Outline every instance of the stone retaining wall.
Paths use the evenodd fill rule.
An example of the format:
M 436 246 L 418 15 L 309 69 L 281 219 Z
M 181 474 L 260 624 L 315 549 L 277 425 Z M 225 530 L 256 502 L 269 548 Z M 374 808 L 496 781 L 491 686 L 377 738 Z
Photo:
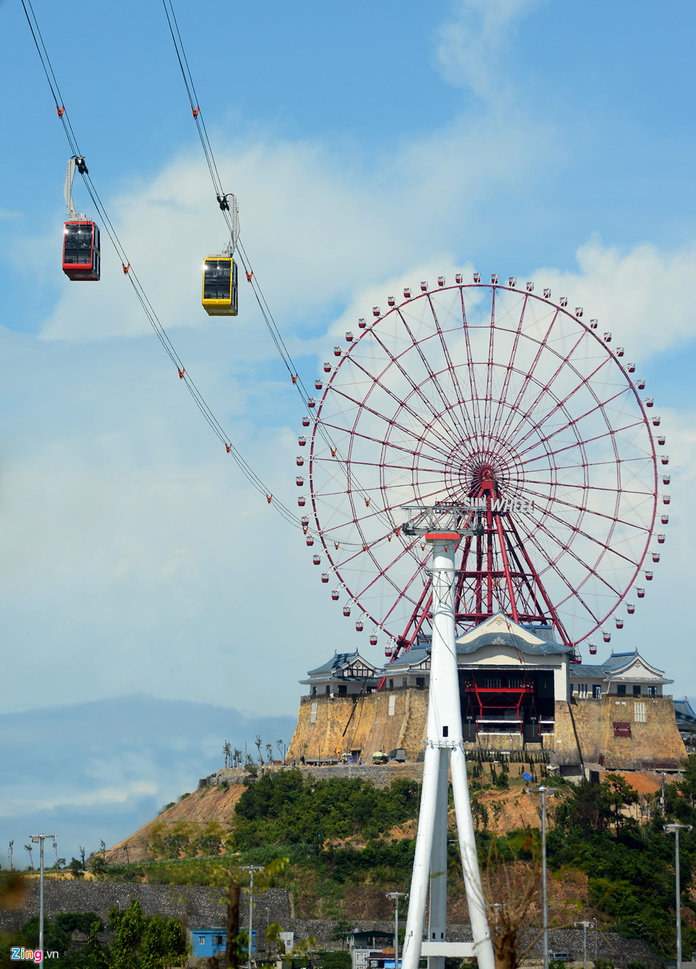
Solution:
M 642 697 L 606 695 L 599 699 L 573 697 L 570 703 L 564 700 L 556 700 L 554 733 L 543 735 L 543 747 L 551 763 L 564 768 L 566 773 L 580 775 L 588 765 L 601 765 L 610 770 L 677 769 L 687 754 L 677 727 L 671 697 Z M 319 696 L 302 698 L 296 728 L 286 762 L 331 761 L 358 749 L 363 762 L 370 763 L 373 752 L 404 748 L 408 762 L 422 761 L 427 718 L 428 690 L 405 688 L 355 697 Z M 479 738 L 479 745 L 495 751 L 514 751 L 525 748 L 520 734 L 488 734 Z M 629 723 L 631 736 L 617 734 L 614 723 Z M 477 745 L 467 744 L 468 751 Z
M 59 880 L 47 878 L 45 882 L 45 912 L 47 917 L 53 917 L 60 912 L 95 912 L 106 923 L 110 908 L 126 909 L 132 897 L 137 897 L 145 913 L 179 918 L 189 929 L 225 926 L 224 891 L 200 886 L 171 886 L 73 880 Z M 254 924 L 258 932 L 258 948 L 265 948 L 265 926 L 276 921 L 287 931 L 293 931 L 297 940 L 316 937 L 318 948 L 339 948 L 340 944 L 332 940 L 334 921 L 326 919 L 304 920 L 293 918 L 287 890 L 272 889 L 256 898 Z M 646 943 L 638 940 L 628 940 L 614 933 L 595 933 L 589 929 L 587 936 L 588 961 L 598 957 L 612 960 L 617 967 L 624 967 L 630 962 L 641 962 L 647 965 L 661 966 L 664 962 L 658 959 Z M 21 911 L 0 911 L 0 931 L 10 933 L 19 928 L 31 915 L 39 913 L 39 879 L 31 879 L 31 886 L 26 904 Z M 581 928 L 549 931 L 550 952 L 572 952 L 575 961 L 581 963 L 583 954 L 583 933 Z M 393 931 L 393 921 L 351 920 L 351 925 L 362 931 Z M 470 926 L 461 924 L 448 926 L 448 936 L 453 942 L 472 939 Z M 243 898 L 240 907 L 240 919 L 242 927 L 248 926 L 248 906 Z M 543 952 L 541 938 L 534 947 L 533 954 L 540 957 Z

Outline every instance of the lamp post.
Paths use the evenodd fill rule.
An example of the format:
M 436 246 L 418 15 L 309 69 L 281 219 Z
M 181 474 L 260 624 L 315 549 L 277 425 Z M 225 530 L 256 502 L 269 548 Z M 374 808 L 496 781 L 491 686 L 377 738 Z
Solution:
M 584 920 L 579 922 L 574 923 L 575 927 L 583 927 L 583 969 L 587 969 L 587 929 L 596 925 L 593 921 Z
M 667 833 L 674 833 L 675 837 L 675 896 L 676 918 L 676 946 L 677 950 L 676 957 L 677 969 L 682 969 L 682 948 L 681 925 L 680 886 L 680 866 L 679 833 L 681 829 L 690 832 L 693 826 L 675 822 L 664 825 L 664 831 Z
M 52 839 L 56 844 L 56 839 L 54 835 L 39 834 L 30 836 L 31 843 L 38 843 L 40 847 L 40 901 L 39 924 L 39 947 L 43 959 L 44 943 L 44 843 L 46 839 Z
M 543 916 L 543 935 L 544 969 L 549 969 L 549 948 L 548 925 L 548 905 L 547 882 L 546 837 L 546 795 L 553 796 L 554 790 L 542 785 L 535 788 L 527 789 L 540 793 L 542 802 L 541 821 L 542 865 L 542 894 Z
M 393 892 L 386 893 L 387 898 L 395 902 L 395 927 L 394 940 L 395 962 L 395 969 L 399 969 L 399 953 L 398 944 L 399 918 L 398 914 L 399 910 L 399 898 L 409 899 L 409 893 L 395 891 Z
M 247 865 L 249 866 L 243 866 L 243 870 L 249 871 L 250 875 L 249 903 L 248 956 L 248 968 L 252 969 L 253 962 L 252 957 L 253 935 L 253 901 L 254 873 L 263 871 L 265 867 L 261 866 Z

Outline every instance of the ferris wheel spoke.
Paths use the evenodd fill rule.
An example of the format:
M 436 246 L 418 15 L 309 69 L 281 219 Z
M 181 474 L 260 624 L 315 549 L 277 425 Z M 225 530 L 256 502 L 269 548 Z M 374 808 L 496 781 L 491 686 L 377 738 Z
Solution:
M 433 420 L 441 420 L 443 416 L 442 412 L 437 410 L 428 396 L 425 392 L 422 384 L 415 382 L 401 361 L 401 357 L 404 356 L 404 351 L 399 355 L 392 355 L 385 343 L 381 340 L 375 332 L 371 330 L 371 336 L 379 345 L 387 356 L 388 355 L 394 366 L 401 376 L 408 384 L 411 388 L 412 394 L 416 394 L 425 407 L 430 413 Z M 449 430 L 456 438 L 456 430 L 453 425 Z
M 405 331 L 412 342 L 414 348 L 424 369 L 430 380 L 430 385 L 437 394 L 443 406 L 445 413 L 451 416 L 452 407 L 450 402 L 444 393 L 441 383 L 437 379 L 420 343 L 416 338 L 408 322 L 401 311 L 401 308 L 398 308 L 399 315 L 403 323 Z
M 567 577 L 566 569 L 561 570 L 558 564 L 552 561 L 548 563 L 548 568 L 555 573 L 556 577 L 561 580 L 562 584 L 569 593 L 580 595 L 580 590 L 585 584 L 587 578 L 591 576 L 598 580 L 613 596 L 620 591 L 614 588 L 591 567 L 576 555 L 567 547 L 563 547 L 563 551 L 576 561 L 587 574 L 576 584 L 572 584 Z M 590 606 L 589 602 L 585 601 L 583 604 L 597 624 L 604 619 L 596 614 L 594 608 Z M 531 536 L 531 543 L 543 552 L 543 548 L 539 546 L 534 536 Z
M 461 419 L 462 436 L 470 436 L 473 430 L 469 417 L 463 405 L 466 397 L 459 381 L 457 370 L 453 363 L 449 348 L 439 321 L 438 314 L 429 294 L 429 302 L 446 367 L 447 372 L 452 382 L 455 392 L 455 399 L 457 406 L 457 412 Z
M 649 529 L 636 523 L 620 517 L 586 507 L 577 506 L 558 498 L 554 504 L 575 511 L 582 511 L 583 516 L 609 524 L 613 530 L 618 526 L 634 530 L 637 535 L 649 533 Z M 607 542 L 612 533 L 607 534 L 607 540 L 603 541 L 600 537 L 594 536 L 583 529 L 574 528 L 575 533 L 601 547 L 608 548 Z M 622 558 L 633 563 L 633 559 L 625 556 L 615 548 L 611 548 L 612 555 Z M 550 513 L 550 517 L 560 524 L 566 524 L 560 516 Z
M 552 611 L 556 614 L 558 623 L 564 634 L 564 639 L 569 645 L 572 641 L 567 636 L 562 618 L 559 614 L 558 604 L 566 602 L 574 594 L 582 607 L 590 618 L 592 624 L 591 628 L 585 635 L 589 635 L 603 620 L 589 602 L 585 598 L 580 589 L 575 587 L 568 579 L 564 571 L 560 570 L 555 562 L 549 562 L 549 570 L 556 575 L 560 588 L 565 590 L 565 595 L 561 596 L 559 592 L 554 598 L 557 604 L 555 608 L 547 596 L 544 584 L 539 587 Z M 530 548 L 536 546 L 540 554 L 544 556 L 544 549 L 538 545 L 535 534 L 528 536 Z M 524 545 L 520 547 L 531 568 L 531 554 Z
M 496 411 L 492 421 L 492 427 L 498 427 L 502 420 L 502 416 L 508 406 L 507 403 L 511 379 L 516 370 L 515 361 L 522 336 L 525 308 L 530 294 L 525 294 L 517 325 L 514 332 L 513 342 L 507 362 L 503 364 L 504 368 L 504 374 L 502 386 L 498 395 Z
M 480 399 L 470 330 L 467 318 L 466 306 L 463 289 L 460 292 L 461 317 L 462 327 L 464 334 L 466 361 L 471 391 L 472 408 L 474 412 L 474 421 L 472 439 L 474 446 L 481 446 L 480 436 L 483 426 L 480 409 Z
M 635 421 L 617 428 L 610 425 L 604 414 L 603 405 L 585 413 L 576 420 L 570 421 L 549 434 L 548 440 L 579 426 L 580 422 L 600 409 L 604 417 L 607 429 L 602 432 L 583 439 L 587 446 L 602 441 L 611 441 L 615 452 L 616 446 L 616 441 L 620 439 L 621 435 L 641 426 L 641 422 Z M 554 454 L 559 455 L 571 449 L 576 445 L 567 445 L 554 450 Z M 521 457 L 525 455 L 525 451 L 520 451 Z M 615 461 L 619 454 L 615 453 Z
M 590 381 L 591 377 L 596 377 L 600 369 L 609 364 L 609 358 L 604 358 L 594 372 L 589 374 L 583 374 L 572 362 L 572 356 L 585 340 L 587 335 L 584 331 L 574 345 L 566 354 L 546 343 L 542 346 L 548 356 L 555 360 L 555 370 L 544 382 L 538 381 L 539 391 L 537 396 L 528 408 L 528 412 L 536 412 L 542 402 L 546 398 L 556 402 L 556 406 L 561 406 L 576 393 L 584 390 L 591 394 L 598 399 Z M 577 381 L 564 396 L 555 393 L 553 387 L 556 382 L 566 375 L 566 372 L 572 374 Z M 516 437 L 521 423 L 511 428 L 511 433 Z M 551 417 L 554 412 L 553 408 L 546 416 Z
M 494 285 L 491 291 L 491 303 L 490 322 L 488 336 L 488 355 L 486 371 L 486 386 L 484 402 L 484 422 L 483 429 L 486 434 L 490 434 L 491 426 L 491 417 L 492 385 L 495 362 L 494 352 L 495 340 L 495 315 L 496 289 Z
M 622 560 L 633 567 L 635 563 L 632 559 L 613 549 L 609 549 L 608 545 L 578 526 L 571 525 L 559 516 L 549 512 L 548 516 L 559 526 L 559 530 L 545 528 L 544 531 L 547 537 L 562 550 L 563 554 L 570 557 L 585 570 L 588 575 L 593 575 L 613 593 L 619 591 L 597 573 L 593 566 L 576 554 L 570 545 L 562 542 L 559 533 L 561 528 L 575 536 L 580 536 L 602 551 L 598 557 L 602 558 L 605 553 L 611 551 L 611 555 Z
M 522 410 L 522 404 L 529 388 L 534 383 L 538 383 L 533 376 L 540 362 L 541 356 L 554 327 L 560 311 L 557 307 L 544 334 L 537 340 L 530 341 L 536 344 L 536 350 L 533 358 L 526 370 L 522 375 L 522 379 L 515 399 L 510 406 L 506 419 L 501 429 L 502 435 L 508 435 L 511 430 L 511 424 L 515 414 Z M 528 303 L 525 298 L 525 308 Z M 526 337 L 528 341 L 532 338 Z
M 584 380 L 575 386 L 562 398 L 555 398 L 549 394 L 555 405 L 541 417 L 538 423 L 538 428 L 543 429 L 544 425 L 560 412 L 567 413 L 568 404 L 575 394 L 582 392 L 589 393 L 594 400 L 594 406 L 568 424 L 578 424 L 580 420 L 600 410 L 604 415 L 604 407 L 628 392 L 626 388 L 622 388 L 619 392 L 606 400 L 600 399 L 590 383 Z M 591 376 L 596 376 L 604 366 L 603 362 Z M 520 444 L 524 442 L 531 432 L 529 428 Z M 552 435 L 558 434 L 561 428 L 551 432 Z
M 338 395 L 360 407 L 364 413 L 365 412 L 376 418 L 384 425 L 396 429 L 408 437 L 418 442 L 422 440 L 416 432 L 416 431 L 399 421 L 379 413 L 376 409 L 364 404 L 364 402 L 360 402 L 343 391 L 335 390 L 333 394 Z M 441 445 L 431 441 L 428 445 L 434 450 L 440 450 L 445 457 L 447 453 Z M 356 436 L 365 436 L 354 428 L 350 432 Z M 372 440 L 379 440 L 377 437 Z
M 424 419 L 411 405 L 408 397 L 399 398 L 384 382 L 383 374 L 373 379 L 373 384 L 370 393 L 377 389 L 383 390 L 396 406 L 398 410 L 403 410 L 419 424 L 424 428 L 428 426 Z M 428 406 L 432 418 L 436 417 L 443 423 L 443 427 L 449 430 L 453 443 L 456 438 L 456 432 L 454 427 L 448 428 L 447 421 L 450 412 L 438 412 Z M 409 376 L 408 381 L 413 390 L 417 391 L 421 401 L 424 396 L 421 388 L 414 384 Z M 367 371 L 354 362 L 355 369 L 361 369 L 367 377 Z

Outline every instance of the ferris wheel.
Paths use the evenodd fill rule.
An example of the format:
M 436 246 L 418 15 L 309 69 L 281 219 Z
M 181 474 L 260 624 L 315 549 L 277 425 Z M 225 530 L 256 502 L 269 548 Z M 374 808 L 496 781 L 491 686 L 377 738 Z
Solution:
M 308 403 L 316 418 L 303 417 L 297 480 L 304 533 L 323 583 L 359 633 L 365 629 L 374 645 L 383 632 L 389 657 L 429 637 L 432 599 L 428 569 L 429 547 L 404 525 L 415 508 L 441 509 L 465 534 L 458 547 L 455 606 L 458 636 L 499 611 L 525 625 L 553 627 L 555 637 L 572 648 L 596 634 L 608 641 L 644 594 L 665 537 L 655 524 L 667 525 L 669 496 L 657 491 L 669 484 L 668 459 L 651 398 L 640 395 L 645 385 L 595 319 L 584 323 L 582 307 L 569 310 L 565 297 L 554 303 L 548 288 L 539 296 L 531 282 L 518 286 L 516 279 L 465 282 L 459 273 L 453 286 L 440 277 L 434 288 L 405 289 L 401 300 L 390 296 L 386 312 L 374 306 L 371 320 L 360 319 L 356 333 L 349 331 L 315 385 L 322 395 Z

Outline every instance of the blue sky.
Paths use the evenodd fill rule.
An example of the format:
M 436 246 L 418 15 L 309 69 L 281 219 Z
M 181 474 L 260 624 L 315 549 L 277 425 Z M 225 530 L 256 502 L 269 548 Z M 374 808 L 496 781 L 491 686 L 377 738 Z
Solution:
M 340 333 L 402 285 L 473 269 L 533 279 L 604 322 L 637 363 L 664 421 L 673 477 L 668 542 L 639 618 L 611 642 L 616 649 L 636 648 L 675 679 L 674 693 L 696 695 L 689 614 L 696 539 L 690 504 L 696 467 L 693 282 L 696 263 L 692 45 L 696 8 L 680 0 L 661 10 L 630 2 L 570 4 L 557 0 L 464 0 L 431 6 L 408 2 L 227 5 L 209 10 L 180 2 L 175 8 L 223 184 L 239 198 L 242 238 L 276 320 L 307 382 L 313 380 Z M 4 706 L 6 714 L 139 693 L 291 717 L 297 710 L 300 678 L 335 649 L 369 648 L 337 614 L 299 536 L 247 484 L 200 417 L 147 323 L 107 243 L 99 285 L 71 284 L 60 270 L 64 169 L 69 152 L 19 1 L 0 1 L 0 74 L 5 92 L 0 208 L 0 352 L 5 365 L 0 393 L 0 489 Z M 161 5 L 125 1 L 109 9 L 75 0 L 69 10 L 35 0 L 35 10 L 89 172 L 153 304 L 196 382 L 244 456 L 274 491 L 295 506 L 294 461 L 301 409 L 244 283 L 238 320 L 210 320 L 199 304 L 201 258 L 226 242 Z M 80 180 L 73 191 L 78 208 L 90 207 Z

